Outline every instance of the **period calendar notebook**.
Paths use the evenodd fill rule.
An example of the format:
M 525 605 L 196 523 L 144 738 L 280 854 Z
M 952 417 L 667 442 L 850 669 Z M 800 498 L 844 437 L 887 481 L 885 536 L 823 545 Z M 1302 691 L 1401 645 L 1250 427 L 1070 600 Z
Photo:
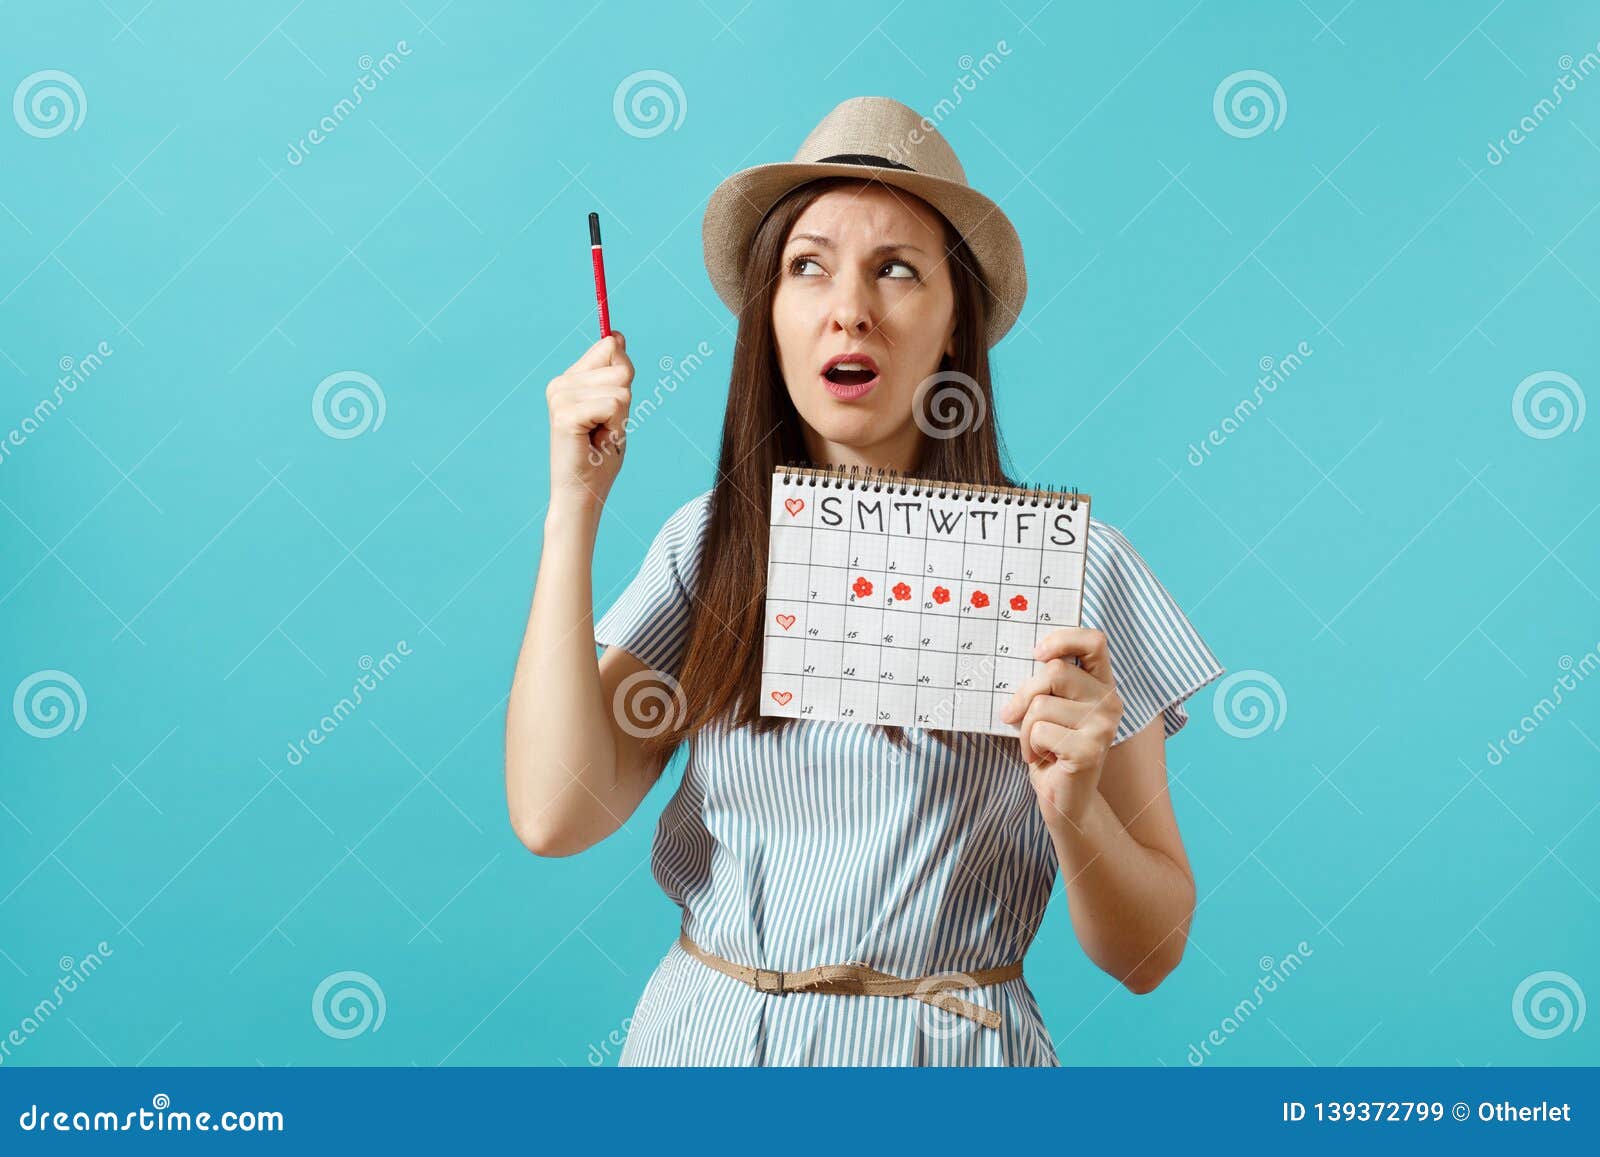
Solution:
M 1017 735 L 1018 728 L 1000 721 L 998 711 L 1021 682 L 1043 666 L 1031 657 L 1036 640 L 1059 626 L 1080 625 L 1090 510 L 1090 496 L 1073 491 L 957 484 L 885 472 L 790 466 L 776 468 L 772 479 L 761 697 L 762 715 Z

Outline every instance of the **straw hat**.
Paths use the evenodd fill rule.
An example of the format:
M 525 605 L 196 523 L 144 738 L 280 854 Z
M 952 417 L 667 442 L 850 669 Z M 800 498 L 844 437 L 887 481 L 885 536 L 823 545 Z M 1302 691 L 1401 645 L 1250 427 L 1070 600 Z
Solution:
M 1014 226 L 995 202 L 970 187 L 954 151 L 928 120 L 902 103 L 886 97 L 854 97 L 839 104 L 811 131 L 790 162 L 761 164 L 736 172 L 717 185 L 709 200 L 702 226 L 704 257 L 709 277 L 719 297 L 736 315 L 742 307 L 744 262 L 756 230 L 769 209 L 791 189 L 813 179 L 838 176 L 879 181 L 911 193 L 936 208 L 964 238 L 978 262 L 980 274 L 994 296 L 987 325 L 987 344 L 993 346 L 1010 329 L 1023 305 L 1027 288 L 1022 246 Z

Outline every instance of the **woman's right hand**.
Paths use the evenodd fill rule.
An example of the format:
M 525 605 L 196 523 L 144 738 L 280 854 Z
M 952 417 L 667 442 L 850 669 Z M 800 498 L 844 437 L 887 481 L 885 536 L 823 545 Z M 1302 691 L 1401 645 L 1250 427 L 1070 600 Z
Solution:
M 595 343 L 568 369 L 549 382 L 546 390 L 550 416 L 551 505 L 566 503 L 582 508 L 595 508 L 603 504 L 618 473 L 625 448 L 625 424 L 628 417 L 634 368 L 626 353 L 624 335 L 616 331 Z

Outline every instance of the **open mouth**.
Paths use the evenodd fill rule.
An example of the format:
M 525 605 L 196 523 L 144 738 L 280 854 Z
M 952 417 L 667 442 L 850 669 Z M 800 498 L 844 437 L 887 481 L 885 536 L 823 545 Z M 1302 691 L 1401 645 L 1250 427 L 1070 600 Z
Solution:
M 826 363 L 821 375 L 831 394 L 843 398 L 860 397 L 875 385 L 879 377 L 879 369 L 874 359 L 864 355 L 837 355 Z
M 824 376 L 828 381 L 838 385 L 857 386 L 864 384 L 877 376 L 875 371 L 863 368 L 850 368 L 842 366 L 837 366 L 826 372 Z

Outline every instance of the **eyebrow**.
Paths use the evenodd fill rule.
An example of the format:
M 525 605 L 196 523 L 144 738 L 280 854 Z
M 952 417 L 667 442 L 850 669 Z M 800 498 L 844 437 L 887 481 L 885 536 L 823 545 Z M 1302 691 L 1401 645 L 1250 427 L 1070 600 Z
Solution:
M 802 241 L 809 241 L 826 248 L 833 248 L 833 242 L 826 236 L 810 233 L 799 233 L 791 236 L 789 244 Z M 919 247 L 903 242 L 891 242 L 877 246 L 870 252 L 874 254 L 897 250 L 905 250 L 920 253 L 924 252 Z

